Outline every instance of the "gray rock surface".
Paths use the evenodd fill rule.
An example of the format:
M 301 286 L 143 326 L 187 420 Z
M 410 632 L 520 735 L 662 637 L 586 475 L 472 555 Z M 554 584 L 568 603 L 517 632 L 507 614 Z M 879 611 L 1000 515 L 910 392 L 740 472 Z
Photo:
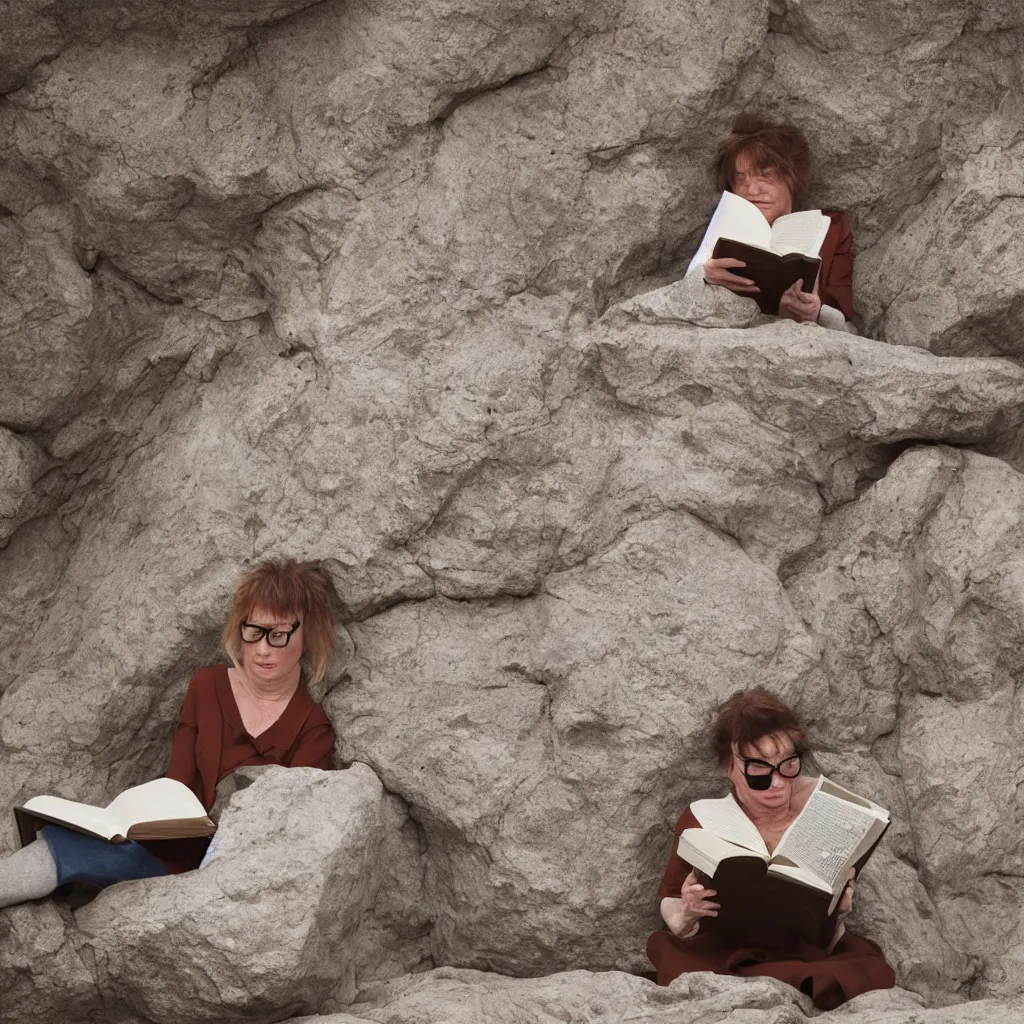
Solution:
M 270 881 L 264 854 L 287 844 L 278 823 L 259 839 L 255 795 L 268 786 L 275 808 L 303 780 L 258 780 L 232 803 L 236 854 L 196 876 L 116 889 L 75 913 L 59 900 L 0 913 L 0 967 L 20 1020 L 267 1019 L 344 1007 L 360 986 L 433 965 L 521 973 L 642 967 L 672 822 L 687 800 L 721 791 L 702 739 L 710 707 L 742 683 L 771 683 L 807 717 L 821 768 L 894 808 L 894 826 L 860 889 L 854 925 L 883 944 L 903 985 L 935 1004 L 989 997 L 948 1010 L 915 1008 L 905 995 L 879 995 L 837 1014 L 889 1021 L 1016 1018 L 1022 986 L 1020 643 L 1024 627 L 1022 507 L 1022 11 L 1016 0 L 678 2 L 259 0 L 175 3 L 0 0 L 0 806 L 44 791 L 95 802 L 164 771 L 176 712 L 192 669 L 215 660 L 224 607 L 239 566 L 270 553 L 326 559 L 337 577 L 351 636 L 321 692 L 339 730 L 338 761 L 364 764 L 295 795 L 311 853 Z M 803 124 L 816 154 L 812 203 L 850 212 L 865 338 L 758 319 L 749 300 L 725 300 L 707 314 L 678 282 L 715 201 L 705 166 L 734 115 L 748 105 Z M 356 1018 L 437 1020 L 447 999 L 503 1021 L 517 999 L 539 1020 L 582 1005 L 595 1020 L 645 996 L 651 1019 L 802 1019 L 807 1008 L 778 986 L 692 978 L 665 992 L 618 973 L 528 981 L 446 972 L 393 983 L 394 1012 L 363 993 Z M 257 950 L 256 924 L 295 893 L 307 901 L 276 946 Z
M 860 768 L 891 777 L 893 798 L 905 803 L 905 816 L 889 849 L 916 872 L 935 902 L 941 930 L 955 948 L 977 957 L 984 948 L 992 952 L 975 960 L 973 992 L 994 994 L 1017 990 L 1022 952 L 1021 909 L 1016 893 L 1022 854 L 1018 788 L 1019 698 L 1018 694 L 1021 569 L 1018 555 L 1024 495 L 1020 476 L 1001 461 L 943 448 L 905 452 L 872 490 L 834 515 L 820 542 L 820 553 L 803 561 L 786 590 L 815 633 L 825 638 L 829 675 L 839 680 L 857 663 L 863 688 L 838 704 L 839 720 L 859 731 L 874 757 Z M 876 874 L 870 885 L 885 885 Z
M 355 995 L 355 964 L 361 918 L 373 906 L 381 876 L 373 869 L 385 852 L 385 795 L 371 770 L 358 764 L 346 772 L 330 773 L 307 769 L 264 769 L 257 781 L 235 796 L 220 823 L 221 837 L 212 861 L 201 871 L 111 888 L 76 914 L 82 943 L 95 959 L 99 989 L 107 1004 L 124 1003 L 134 1015 L 155 1021 L 253 1019 L 279 1006 L 319 1007 L 329 996 L 346 1003 Z
M 924 1009 L 916 996 L 901 989 L 866 994 L 834 1011 L 820 1014 L 796 990 L 770 979 L 736 979 L 701 973 L 682 977 L 663 989 L 646 980 L 617 972 L 595 973 L 577 971 L 535 979 L 514 979 L 476 971 L 443 968 L 367 990 L 356 1004 L 343 1013 L 293 1019 L 289 1024 L 454 1024 L 545 1024 L 552 1021 L 593 1022 L 624 1019 L 637 1024 L 683 1024 L 703 1020 L 726 1021 L 735 1024 L 797 1024 L 806 1020 L 868 1024 L 1005 1024 L 1018 1020 L 1023 1005 L 1019 999 L 1003 1002 L 988 1000 L 941 1009 Z
M 199 871 L 113 886 L 72 915 L 51 900 L 13 909 L 0 960 L 0 984 L 13 998 L 0 1008 L 0 1020 L 85 1020 L 91 1012 L 118 1021 L 275 1020 L 285 1007 L 298 1011 L 352 1002 L 358 984 L 395 973 L 387 967 L 398 958 L 406 969 L 422 955 L 422 914 L 415 909 L 420 895 L 419 847 L 402 802 L 384 792 L 373 771 L 359 763 L 342 772 L 272 768 L 239 769 L 240 789 L 230 799 L 218 829 L 218 845 L 208 864 Z

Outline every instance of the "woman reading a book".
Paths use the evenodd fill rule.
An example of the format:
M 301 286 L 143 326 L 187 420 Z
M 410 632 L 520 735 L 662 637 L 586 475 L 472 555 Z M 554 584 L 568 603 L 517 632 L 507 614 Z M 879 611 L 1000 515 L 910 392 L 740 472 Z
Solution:
M 329 575 L 315 564 L 268 559 L 245 574 L 239 581 L 222 639 L 233 664 L 200 669 L 192 675 L 176 727 L 167 776 L 187 786 L 209 814 L 219 782 L 241 766 L 272 765 L 329 769 L 336 737 L 329 720 L 307 690 L 306 680 L 316 684 L 324 675 L 335 644 L 336 591 Z M 45 896 L 63 884 L 76 881 L 100 889 L 117 882 L 181 872 L 199 867 L 209 842 L 207 838 L 114 843 L 55 824 L 46 824 L 35 841 L 0 862 L 0 907 Z
M 770 227 L 780 218 L 801 210 L 810 185 L 810 151 L 803 133 L 793 125 L 774 125 L 750 114 L 739 116 L 729 136 L 719 145 L 714 170 L 717 189 L 735 194 L 754 206 Z M 852 293 L 852 233 L 845 213 L 825 210 L 827 230 L 818 250 L 821 265 L 813 291 L 804 291 L 799 280 L 783 293 L 777 308 L 777 316 L 799 322 L 817 323 L 834 330 L 847 330 L 854 315 Z M 743 276 L 744 261 L 728 257 L 712 258 L 718 233 L 709 231 L 690 265 L 686 280 L 728 290 L 741 296 L 757 299 L 760 291 L 755 281 Z
M 679 837 L 688 829 L 712 829 L 717 837 L 729 829 L 734 837 L 753 825 L 770 854 L 815 792 L 816 782 L 800 774 L 804 731 L 790 708 L 763 688 L 737 692 L 720 707 L 712 731 L 712 745 L 732 793 L 721 800 L 701 800 L 687 809 L 676 824 L 674 847 L 659 892 L 661 914 L 667 928 L 650 935 L 646 952 L 657 971 L 657 984 L 666 985 L 685 972 L 705 971 L 742 976 L 772 976 L 810 995 L 817 1007 L 828 1010 L 867 990 L 893 987 L 896 978 L 876 945 L 845 930 L 845 919 L 852 909 L 854 882 L 851 876 L 832 915 L 824 919 L 820 942 L 811 942 L 781 928 L 775 931 L 774 916 L 754 938 L 723 934 L 716 922 L 720 908 L 716 890 L 702 883 L 692 867 L 678 853 Z M 743 922 L 747 919 L 749 901 L 740 904 Z M 844 873 L 835 889 L 839 894 Z

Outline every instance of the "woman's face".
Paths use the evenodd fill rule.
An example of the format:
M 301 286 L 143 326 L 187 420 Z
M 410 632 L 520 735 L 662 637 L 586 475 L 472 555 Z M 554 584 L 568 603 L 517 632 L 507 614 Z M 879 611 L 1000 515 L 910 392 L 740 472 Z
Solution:
M 285 647 L 273 647 L 265 637 L 254 643 L 241 643 L 242 665 L 247 675 L 255 681 L 270 685 L 284 681 L 294 671 L 300 660 L 304 650 L 303 637 L 302 623 L 291 635 Z M 251 625 L 267 627 L 286 632 L 292 629 L 293 624 L 301 619 L 298 614 L 284 617 L 271 613 L 264 608 L 257 607 L 246 617 L 245 622 Z
M 791 213 L 793 206 L 793 199 L 789 188 L 776 169 L 770 167 L 760 171 L 755 170 L 750 155 L 744 152 L 736 158 L 732 188 L 732 192 L 756 205 L 771 225 L 778 217 Z
M 733 786 L 740 803 L 751 809 L 765 811 L 777 811 L 788 807 L 796 778 L 786 778 L 777 771 L 772 773 L 770 787 L 764 790 L 755 790 L 750 787 L 744 773 L 744 758 L 754 758 L 776 765 L 796 753 L 796 749 L 788 733 L 780 732 L 763 737 L 750 747 L 743 750 L 735 750 L 726 770 L 726 774 Z

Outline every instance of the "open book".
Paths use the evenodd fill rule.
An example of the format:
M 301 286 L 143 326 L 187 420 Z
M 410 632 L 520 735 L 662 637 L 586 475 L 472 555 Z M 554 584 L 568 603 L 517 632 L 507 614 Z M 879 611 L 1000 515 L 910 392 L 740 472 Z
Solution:
M 189 788 L 174 779 L 161 778 L 126 790 L 103 808 L 52 796 L 38 796 L 27 801 L 23 806 L 14 808 L 22 843 L 26 845 L 34 839 L 39 829 L 46 823 L 55 823 L 80 832 L 113 842 L 129 840 L 156 840 L 212 836 L 216 830 L 214 822 L 208 817 L 202 804 Z
M 793 933 L 817 945 L 826 945 L 831 935 L 830 922 L 847 883 L 850 869 L 861 870 L 889 825 L 889 814 L 884 808 L 821 776 L 804 808 L 784 834 L 771 854 L 755 826 L 733 799 L 700 801 L 692 807 L 704 828 L 683 830 L 676 852 L 718 893 L 713 900 L 721 905 L 717 918 L 702 918 L 701 928 L 738 940 Z
M 819 210 L 797 212 L 779 217 L 771 226 L 756 205 L 727 190 L 722 195 L 699 247 L 688 268 L 687 274 L 702 266 L 708 259 L 729 257 L 744 261 L 746 266 L 732 271 L 738 276 L 754 280 L 761 290 L 755 298 L 763 312 L 777 314 L 781 295 L 798 279 L 804 292 L 813 290 L 820 266 L 819 254 L 832 221 Z

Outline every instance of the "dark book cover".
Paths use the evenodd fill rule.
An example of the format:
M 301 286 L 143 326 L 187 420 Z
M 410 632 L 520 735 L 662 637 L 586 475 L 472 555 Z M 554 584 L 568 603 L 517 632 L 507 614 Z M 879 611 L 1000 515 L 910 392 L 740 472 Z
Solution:
M 767 873 L 767 866 L 761 859 L 753 857 L 728 858 L 720 864 L 712 880 L 701 872 L 695 872 L 703 884 L 717 891 L 712 901 L 721 904 L 717 916 L 701 918 L 701 930 L 717 934 L 738 945 L 772 945 L 797 938 L 817 946 L 827 946 L 834 932 L 835 920 L 828 912 L 831 895 Z
M 712 900 L 720 905 L 717 917 L 701 918 L 701 929 L 720 935 L 740 945 L 764 943 L 771 945 L 783 939 L 797 938 L 823 948 L 827 947 L 834 935 L 840 900 L 830 915 L 829 908 L 833 894 L 805 886 L 789 879 L 768 874 L 768 865 L 758 856 L 728 858 L 720 863 L 712 879 L 695 868 L 695 873 L 702 884 L 717 891 Z M 853 866 L 856 877 L 874 853 L 891 824 L 887 822 L 878 837 Z
M 737 276 L 753 280 L 761 290 L 760 294 L 752 296 L 764 313 L 777 315 L 782 294 L 794 283 L 799 280 L 803 291 L 809 293 L 813 291 L 821 262 L 819 258 L 812 258 L 799 253 L 791 253 L 784 256 L 732 239 L 721 238 L 716 242 L 711 258 L 732 258 L 744 261 L 747 266 L 730 271 Z
M 22 847 L 26 846 L 35 840 L 39 831 L 46 823 L 45 821 L 19 807 L 13 808 Z

